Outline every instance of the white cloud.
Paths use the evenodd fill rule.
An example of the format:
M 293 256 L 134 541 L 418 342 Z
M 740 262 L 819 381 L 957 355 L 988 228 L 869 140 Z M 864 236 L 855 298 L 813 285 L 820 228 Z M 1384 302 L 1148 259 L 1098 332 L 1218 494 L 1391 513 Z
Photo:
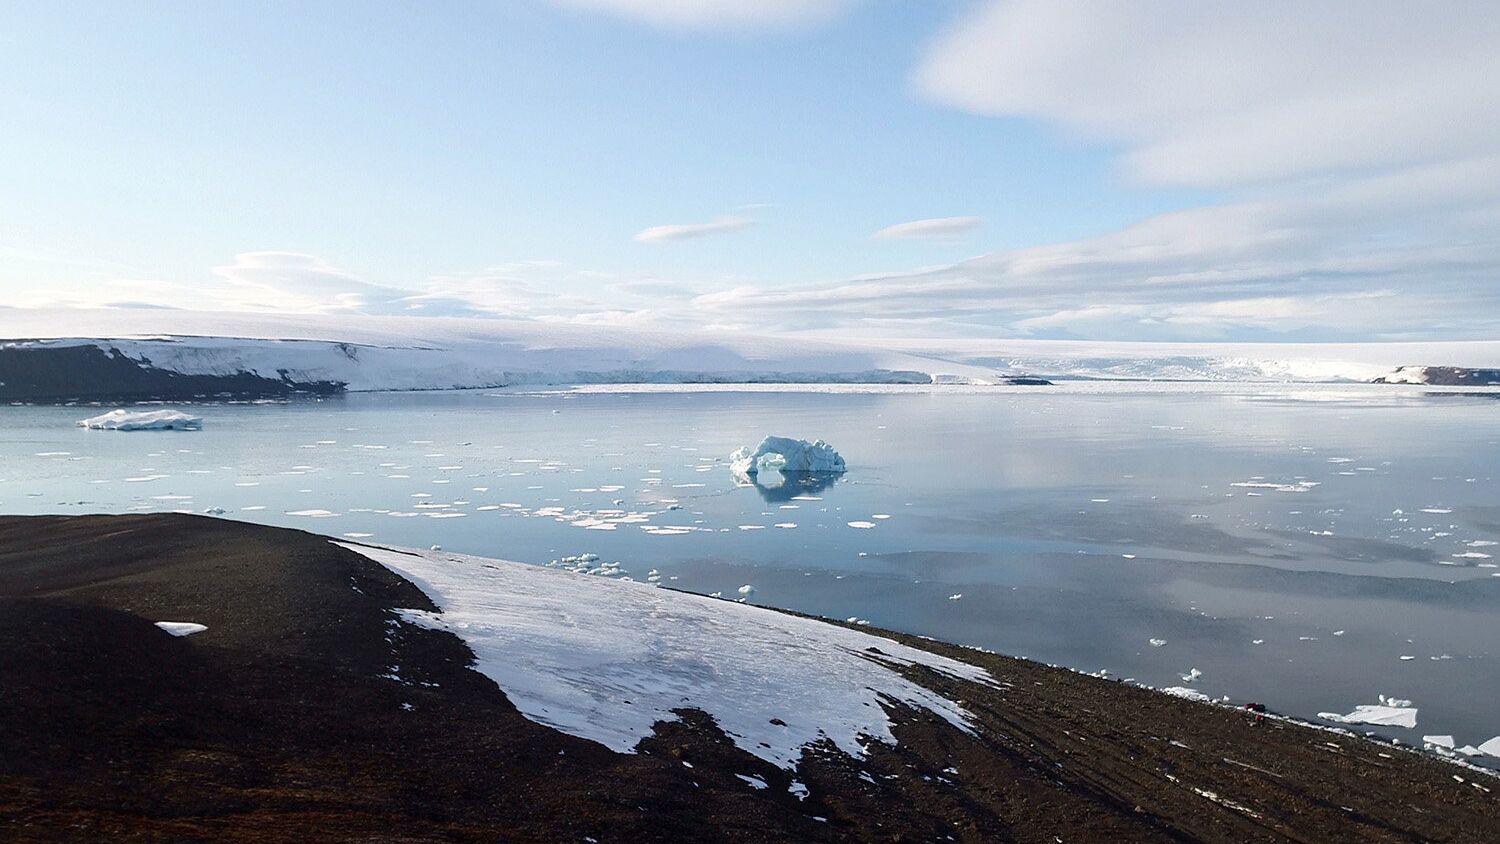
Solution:
M 1500 156 L 1431 167 L 1330 186 L 1310 195 L 1274 195 L 1161 214 L 1103 236 L 990 254 L 948 266 L 801 288 L 767 289 L 745 286 L 694 299 L 701 320 L 788 330 L 867 330 L 911 334 L 904 326 L 921 326 L 929 333 L 1002 333 L 1167 339 L 1254 335 L 1396 336 L 1484 336 L 1500 329 L 1500 290 L 1494 283 L 1500 248 L 1493 233 L 1500 214 Z
M 1500 5 L 1472 0 L 1434 5 L 1393 0 L 1261 4 L 1159 0 L 1102 4 L 1080 0 L 991 0 L 962 18 L 933 43 L 915 76 L 918 89 L 936 100 L 978 113 L 1041 118 L 1126 147 L 1127 172 L 1149 184 L 1234 185 L 1359 169 L 1455 159 L 1495 152 L 1500 132 Z
M 221 294 L 236 307 L 330 313 L 415 313 L 439 315 L 464 315 L 472 312 L 464 302 L 436 296 L 424 296 L 415 291 L 371 283 L 330 265 L 318 257 L 300 253 L 272 251 L 238 253 L 231 263 L 214 268 L 213 273 L 227 284 Z
M 642 230 L 634 236 L 634 240 L 640 242 L 662 242 L 697 238 L 739 231 L 754 225 L 754 221 L 747 218 L 730 216 L 703 223 L 659 225 Z
M 675 29 L 762 29 L 780 28 L 821 22 L 832 18 L 850 6 L 852 0 L 553 0 L 560 5 L 594 11 L 600 11 L 638 20 L 660 27 Z
M 973 216 L 951 217 L 922 219 L 892 225 L 879 230 L 870 236 L 875 239 L 932 240 L 949 241 L 957 239 L 962 235 L 978 227 L 982 222 L 980 218 Z

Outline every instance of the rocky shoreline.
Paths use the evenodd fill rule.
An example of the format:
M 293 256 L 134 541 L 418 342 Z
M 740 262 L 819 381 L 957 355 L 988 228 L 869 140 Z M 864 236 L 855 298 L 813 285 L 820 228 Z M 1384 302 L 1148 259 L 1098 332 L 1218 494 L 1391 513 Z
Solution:
M 473 652 L 451 633 L 402 623 L 394 608 L 439 610 L 421 589 L 368 558 L 309 533 L 192 516 L 0 517 L 0 812 L 0 838 L 16 841 L 1000 841 L 1493 841 L 1500 836 L 1500 779 L 1387 745 L 1010 658 L 883 631 L 868 632 L 984 668 L 997 682 L 983 685 L 914 665 L 900 670 L 909 679 L 963 705 L 973 717 L 973 735 L 928 712 L 889 706 L 897 744 L 871 743 L 863 759 L 814 744 L 791 773 L 742 750 L 702 711 L 684 710 L 626 754 L 527 720 L 493 681 L 471 668 Z M 208 629 L 180 638 L 153 624 L 159 621 L 194 622 Z

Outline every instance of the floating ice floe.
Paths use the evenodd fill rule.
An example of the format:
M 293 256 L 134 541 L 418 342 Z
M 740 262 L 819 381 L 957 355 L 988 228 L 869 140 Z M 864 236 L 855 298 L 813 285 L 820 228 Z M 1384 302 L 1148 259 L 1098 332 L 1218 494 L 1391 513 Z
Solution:
M 829 445 L 821 440 L 810 441 L 778 436 L 766 436 L 756 448 L 745 446 L 730 454 L 731 470 L 736 476 L 753 478 L 763 471 L 778 471 L 784 473 L 840 474 L 846 471 L 845 459 Z
M 1412 701 L 1379 695 L 1379 705 L 1359 705 L 1350 713 L 1346 715 L 1328 712 L 1317 713 L 1319 718 L 1337 723 L 1352 724 L 1367 724 L 1381 726 L 1393 726 L 1411 729 L 1416 726 L 1418 709 L 1412 705 Z
M 77 425 L 88 429 L 127 431 L 148 430 L 201 430 L 203 418 L 172 410 L 134 411 L 116 409 L 97 416 L 77 421 Z
M 981 668 L 853 629 L 762 608 L 607 578 L 588 578 L 553 569 L 446 553 L 430 553 L 340 543 L 343 547 L 377 561 L 419 586 L 440 611 L 399 610 L 405 622 L 448 631 L 462 638 L 476 654 L 476 669 L 495 681 L 524 716 L 620 752 L 631 752 L 659 721 L 675 721 L 681 708 L 702 709 L 741 749 L 786 769 L 797 765 L 805 747 L 824 740 L 858 758 L 872 742 L 896 743 L 886 706 L 894 703 L 929 711 L 966 733 L 973 730 L 970 717 L 960 704 L 903 677 L 896 669 L 916 664 L 963 681 L 992 684 L 993 678 Z
M 1230 487 L 1273 490 L 1280 492 L 1303 493 L 1308 492 L 1322 484 L 1314 481 L 1301 480 L 1290 483 L 1276 483 L 1259 480 L 1231 483 Z
M 159 621 L 154 625 L 175 637 L 183 637 L 206 631 L 208 628 L 203 624 L 187 622 Z

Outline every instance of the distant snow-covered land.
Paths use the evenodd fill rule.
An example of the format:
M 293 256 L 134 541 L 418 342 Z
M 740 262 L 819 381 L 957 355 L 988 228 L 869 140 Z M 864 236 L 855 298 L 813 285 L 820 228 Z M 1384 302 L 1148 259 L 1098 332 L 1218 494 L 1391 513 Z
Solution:
M 1337 343 L 1193 343 L 1002 339 L 994 340 L 891 340 L 888 347 L 1003 371 L 1032 373 L 1058 379 L 1074 378 L 1142 380 L 1308 382 L 1366 382 L 1391 375 L 1400 367 L 1459 367 L 1480 369 L 1500 367 L 1500 341 L 1450 341 Z
M 251 376 L 300 384 L 337 383 L 352 391 L 445 389 L 507 386 L 515 384 L 821 382 L 844 383 L 988 383 L 997 376 L 992 369 L 927 356 L 860 345 L 739 334 L 734 332 L 698 333 L 630 330 L 526 321 L 377 317 L 273 316 L 173 311 L 144 313 L 104 310 L 69 312 L 0 310 L 0 336 L 10 350 L 32 350 L 94 346 L 156 369 L 187 376 Z
M 1413 381 L 1415 371 L 1500 368 L 1500 341 L 1310 344 L 1144 343 L 1032 340 L 833 340 L 737 333 L 626 329 L 553 322 L 487 319 L 222 313 L 161 310 L 37 310 L 0 308 L 0 359 L 0 376 L 22 352 L 86 348 L 102 350 L 114 364 L 126 360 L 203 392 L 204 379 L 240 379 L 223 389 L 272 393 L 288 385 L 361 391 L 471 388 L 537 384 L 748 383 L 997 384 L 1016 376 L 1074 379 L 1295 382 Z

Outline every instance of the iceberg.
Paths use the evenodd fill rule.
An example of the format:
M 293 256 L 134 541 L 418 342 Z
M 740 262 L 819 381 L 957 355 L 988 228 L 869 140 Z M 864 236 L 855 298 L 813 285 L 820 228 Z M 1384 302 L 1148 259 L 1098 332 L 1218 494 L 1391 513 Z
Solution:
M 829 474 L 840 474 L 846 471 L 845 459 L 829 445 L 821 440 L 811 442 L 787 437 L 767 436 L 753 450 L 747 445 L 730 454 L 731 471 L 737 476 L 753 479 L 762 471 L 778 471 L 782 473 Z
M 203 418 L 172 410 L 136 411 L 116 409 L 100 415 L 77 421 L 79 426 L 91 429 L 127 431 L 144 430 L 201 430 Z
M 1318 713 L 1319 719 L 1345 724 L 1363 724 L 1400 727 L 1410 729 L 1416 726 L 1418 709 L 1411 706 L 1410 700 L 1388 699 L 1381 695 L 1382 703 L 1378 705 L 1366 704 L 1356 706 L 1353 712 L 1346 714 L 1327 712 Z

